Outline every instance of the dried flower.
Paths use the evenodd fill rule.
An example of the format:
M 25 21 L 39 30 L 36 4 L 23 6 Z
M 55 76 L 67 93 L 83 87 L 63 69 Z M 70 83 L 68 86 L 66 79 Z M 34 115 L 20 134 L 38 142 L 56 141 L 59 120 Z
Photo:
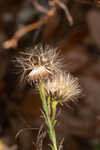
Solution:
M 62 67 L 61 62 L 61 60 L 59 56 L 59 53 L 56 48 L 53 48 L 48 45 L 44 46 L 44 49 L 43 46 L 39 44 L 39 45 L 36 46 L 32 49 L 27 52 L 21 52 L 21 56 L 17 58 L 17 63 L 18 61 L 20 68 L 21 66 L 21 70 L 23 70 L 22 76 L 21 80 L 26 79 L 29 81 L 35 82 L 36 80 L 36 82 L 40 80 L 40 79 L 44 79 L 50 76 L 51 75 L 56 74 L 54 73 L 59 72 Z
M 50 79 L 46 82 L 45 83 L 45 87 L 46 95 L 52 97 L 52 98 L 58 100 L 56 99 L 60 99 L 64 101 L 63 102 L 70 100 L 74 100 L 75 99 L 79 96 L 80 92 L 81 92 L 79 83 L 77 78 L 74 77 L 68 73 L 67 74 L 65 73 L 61 73 L 59 74 L 55 74 L 54 78 L 51 81 Z

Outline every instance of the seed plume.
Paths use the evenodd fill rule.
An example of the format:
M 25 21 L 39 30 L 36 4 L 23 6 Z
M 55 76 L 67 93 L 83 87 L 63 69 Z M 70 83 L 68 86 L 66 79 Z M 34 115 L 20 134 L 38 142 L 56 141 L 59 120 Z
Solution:
M 79 96 L 81 92 L 79 83 L 77 78 L 74 77 L 68 73 L 61 73 L 59 74 L 55 74 L 54 78 L 50 80 L 50 79 L 46 82 L 45 83 L 45 87 L 46 95 L 54 98 L 55 99 L 59 99 L 63 100 L 63 102 L 70 100 L 74 100 L 75 99 Z
M 21 77 L 22 81 L 24 79 L 29 81 L 36 82 L 42 79 L 45 79 L 60 71 L 62 67 L 62 63 L 60 62 L 62 62 L 61 58 L 59 54 L 59 51 L 55 48 L 51 47 L 48 45 L 47 45 L 43 47 L 43 46 L 39 44 L 39 45 L 36 46 L 32 49 L 26 51 L 28 52 L 22 52 L 20 53 L 20 57 L 19 57 L 16 59 L 18 63 L 21 68 L 22 72 L 22 79 Z

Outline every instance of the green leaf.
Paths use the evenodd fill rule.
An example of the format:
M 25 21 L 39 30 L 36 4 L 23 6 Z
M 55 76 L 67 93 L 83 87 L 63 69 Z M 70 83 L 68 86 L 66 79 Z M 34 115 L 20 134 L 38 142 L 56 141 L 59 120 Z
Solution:
M 51 105 L 52 109 L 52 120 L 51 118 L 52 124 L 54 122 L 56 113 L 56 109 L 58 102 L 57 101 L 53 101 Z
M 45 121 L 45 122 L 48 127 L 48 122 L 45 114 L 41 109 L 41 112 Z
M 51 113 L 50 101 L 51 101 L 49 96 L 47 100 L 48 109 L 49 117 Z
M 53 123 L 53 128 L 54 128 L 57 122 L 57 120 L 54 120 Z
M 48 144 L 49 146 L 49 148 L 50 146 L 52 150 L 54 150 L 54 148 L 52 144 Z

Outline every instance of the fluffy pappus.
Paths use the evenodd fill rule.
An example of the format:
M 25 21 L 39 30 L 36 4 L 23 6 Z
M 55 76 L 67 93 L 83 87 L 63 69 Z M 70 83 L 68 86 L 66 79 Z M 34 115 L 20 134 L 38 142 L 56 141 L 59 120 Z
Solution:
M 25 52 L 21 52 L 19 57 L 17 58 L 16 59 L 19 65 L 18 65 L 22 73 L 21 81 L 22 80 L 24 79 L 32 82 L 37 82 L 41 80 L 41 79 L 45 79 L 60 71 L 62 67 L 62 60 L 59 54 L 59 51 L 55 48 L 51 47 L 48 45 L 47 45 L 43 47 L 43 46 L 39 44 L 40 45 L 35 46 L 34 48 L 29 50 L 28 48 L 26 53 L 26 50 Z
M 71 100 L 75 100 L 80 95 L 81 91 L 79 83 L 78 78 L 76 78 L 71 75 L 69 74 L 71 73 L 61 73 L 59 74 L 55 74 L 53 79 L 50 80 L 50 78 L 46 83 L 45 81 L 45 86 L 46 96 L 52 97 L 54 99 L 61 99 L 63 103 L 64 102 Z

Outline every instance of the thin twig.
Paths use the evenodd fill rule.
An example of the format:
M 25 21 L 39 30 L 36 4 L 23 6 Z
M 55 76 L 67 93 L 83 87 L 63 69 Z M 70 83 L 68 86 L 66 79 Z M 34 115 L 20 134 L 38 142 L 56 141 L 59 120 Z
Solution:
M 58 6 L 59 4 L 59 7 L 63 9 L 65 13 L 67 18 L 70 25 L 73 25 L 73 19 L 71 15 L 67 6 L 59 0 L 54 0 L 54 1 Z
M 47 9 L 39 4 L 37 0 L 33 0 L 32 2 L 35 8 L 41 12 L 44 13 L 48 13 L 48 9 Z
M 15 33 L 13 37 L 9 40 L 5 41 L 2 45 L 5 49 L 12 48 L 13 48 L 17 47 L 18 43 L 19 40 L 27 33 L 31 31 L 36 29 L 37 28 L 41 25 L 46 24 L 51 17 L 55 14 L 56 10 L 56 5 L 57 5 L 64 10 L 65 13 L 70 24 L 71 25 L 73 24 L 73 20 L 71 15 L 66 5 L 59 0 L 54 0 L 50 2 L 49 1 L 49 5 L 53 6 L 52 7 L 52 9 L 48 10 L 42 6 L 36 1 L 33 2 L 34 6 L 40 11 L 46 13 L 46 16 L 45 16 L 38 21 L 29 25 L 26 26 L 20 29 L 16 32 Z
M 6 49 L 11 48 L 15 48 L 17 46 L 19 39 L 27 33 L 37 28 L 41 25 L 47 23 L 49 19 L 53 16 L 56 10 L 57 9 L 53 8 L 52 9 L 48 11 L 47 15 L 38 21 L 29 25 L 24 27 L 15 33 L 13 37 L 9 40 L 3 43 L 3 47 Z
M 42 150 L 43 145 L 43 141 L 46 135 L 46 131 L 43 131 L 44 125 L 45 124 L 42 124 L 39 130 L 37 137 L 36 145 L 37 149 Z
M 17 139 L 21 133 L 25 131 L 26 130 L 39 130 L 39 128 L 22 128 L 24 129 L 20 129 L 17 133 L 15 137 L 15 139 Z

